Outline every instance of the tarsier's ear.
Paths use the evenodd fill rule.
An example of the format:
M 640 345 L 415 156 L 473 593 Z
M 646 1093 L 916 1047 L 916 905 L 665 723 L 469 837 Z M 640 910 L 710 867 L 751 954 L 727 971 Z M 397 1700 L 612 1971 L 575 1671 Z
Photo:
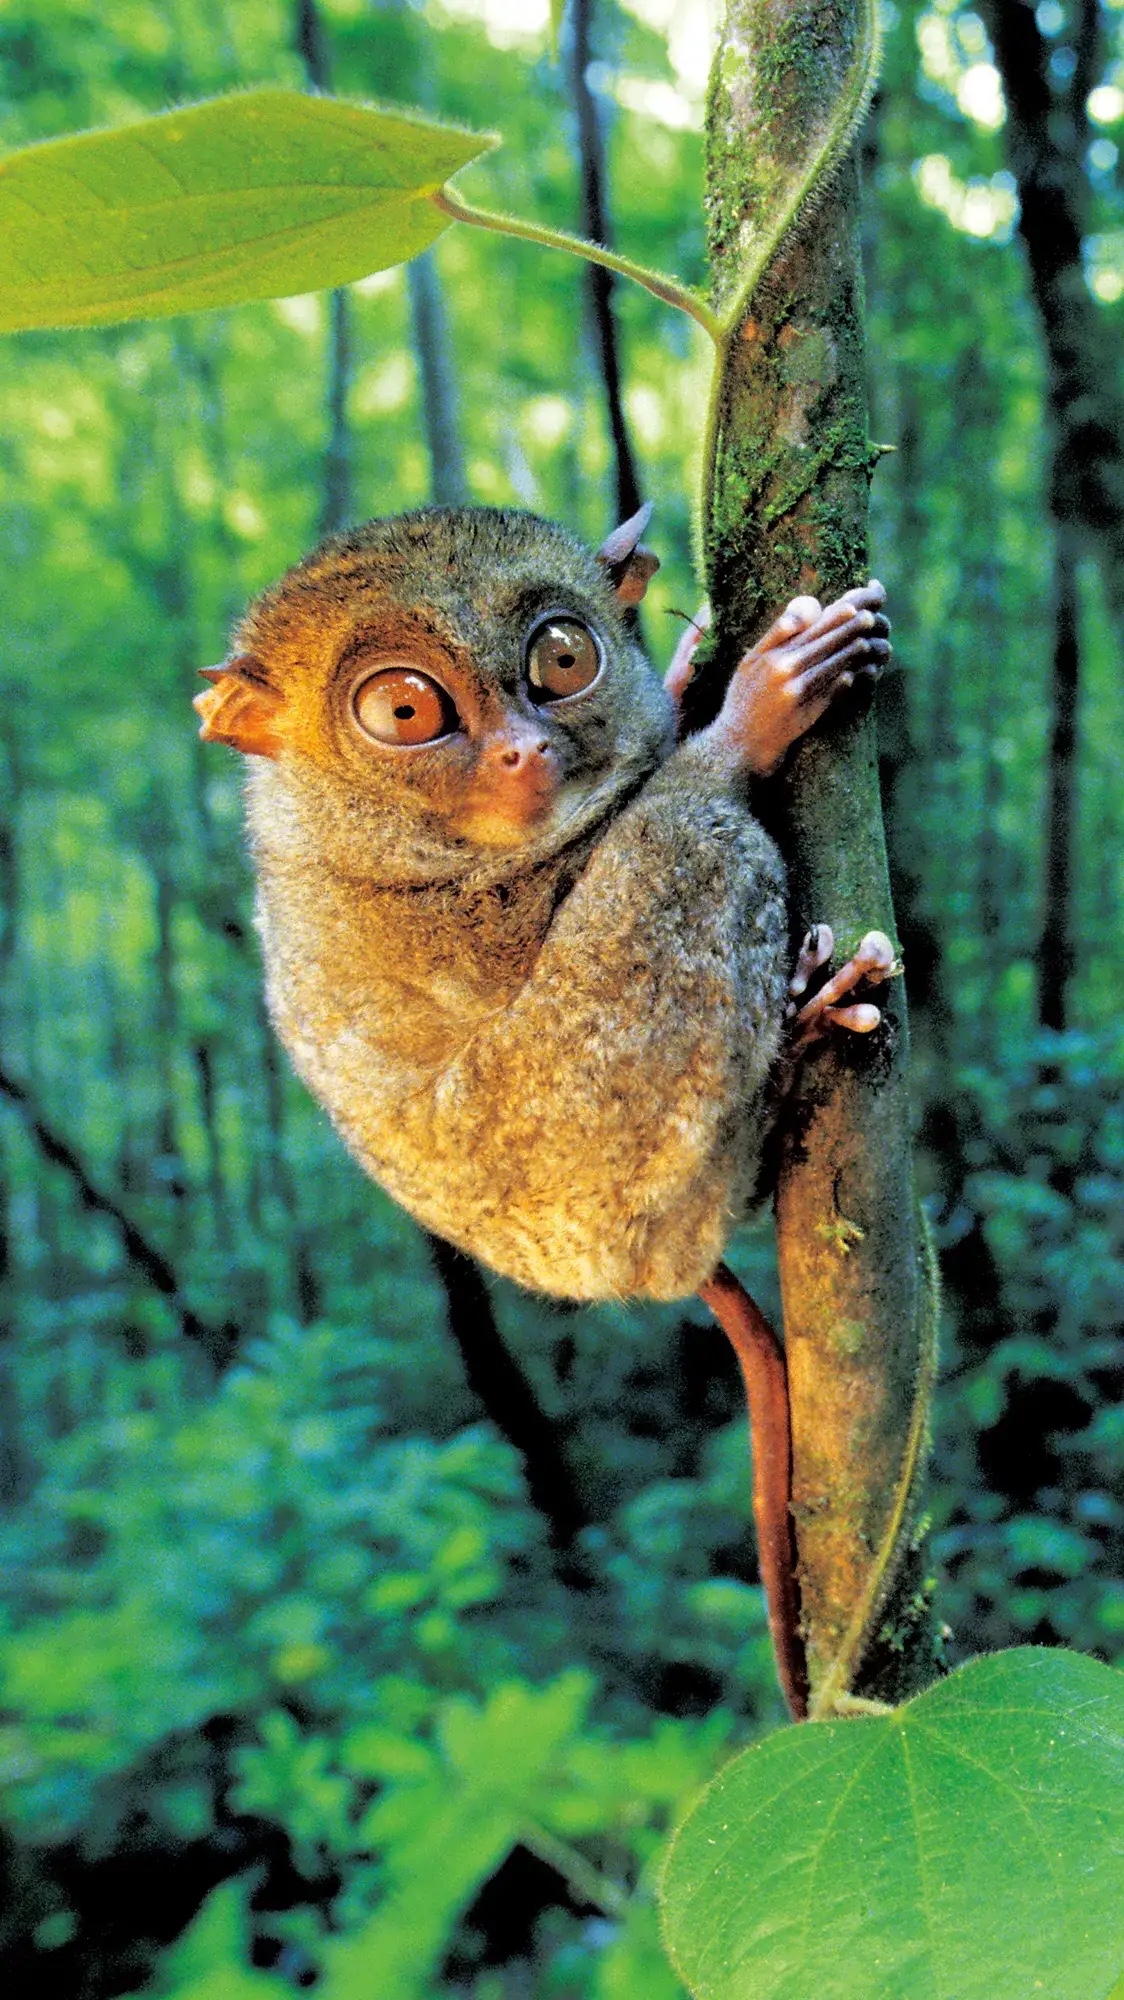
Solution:
M 205 740 L 226 743 L 248 754 L 275 757 L 284 745 L 284 731 L 280 721 L 284 698 L 269 684 L 258 662 L 250 655 L 240 655 L 221 665 L 199 670 L 212 685 L 194 698 L 193 705 L 203 720 L 199 735 Z
M 598 559 L 604 566 L 619 603 L 625 606 L 638 604 L 645 594 L 649 580 L 660 566 L 658 557 L 650 550 L 640 546 L 640 538 L 651 518 L 652 506 L 648 503 L 610 534 L 597 552 Z

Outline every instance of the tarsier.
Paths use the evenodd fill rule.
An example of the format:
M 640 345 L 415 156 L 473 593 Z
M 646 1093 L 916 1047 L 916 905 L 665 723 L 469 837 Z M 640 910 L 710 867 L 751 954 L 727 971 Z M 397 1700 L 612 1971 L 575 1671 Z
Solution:
M 893 970 L 889 940 L 872 932 L 849 962 L 806 998 L 834 945 L 825 924 L 806 939 L 793 970 L 781 856 L 752 812 L 751 790 L 858 676 L 878 674 L 890 653 L 881 586 L 870 582 L 828 606 L 798 597 L 737 666 L 716 721 L 678 741 L 677 702 L 691 669 L 688 643 L 661 686 L 627 619 L 658 563 L 639 543 L 646 511 L 591 553 L 560 527 L 519 511 L 435 509 L 372 523 L 327 542 L 258 599 L 238 628 L 234 654 L 197 701 L 205 735 L 249 752 L 248 813 L 271 1015 L 297 1069 L 364 1167 L 425 1226 L 523 1284 L 570 1299 L 678 1298 L 700 1290 L 727 1324 L 734 1281 L 719 1263 L 731 1231 L 763 1192 L 763 1150 L 794 1055 L 832 1025 L 868 1031 L 880 1017 L 853 989 Z M 762 1570 L 791 1568 L 786 1473 L 766 1464 L 788 1445 L 756 1441 L 776 1548 Z M 771 1602 L 774 1629 L 797 1615 Z

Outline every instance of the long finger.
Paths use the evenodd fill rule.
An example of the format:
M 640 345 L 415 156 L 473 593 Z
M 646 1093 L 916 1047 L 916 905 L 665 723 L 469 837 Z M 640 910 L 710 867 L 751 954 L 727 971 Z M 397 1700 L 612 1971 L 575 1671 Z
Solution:
M 891 656 L 890 642 L 862 636 L 840 650 L 829 654 L 794 677 L 791 684 L 796 700 L 803 706 L 818 701 L 825 709 L 837 688 L 851 686 L 858 675 L 875 680 L 884 669 Z
M 864 584 L 854 587 L 843 595 L 839 601 L 851 603 L 862 608 L 878 608 L 884 603 L 886 596 L 885 588 L 878 580 L 873 578 Z
M 873 612 L 868 611 L 852 612 L 845 610 L 839 619 L 829 626 L 822 620 L 805 639 L 792 642 L 786 650 L 794 671 L 799 675 L 833 656 L 840 657 L 843 651 L 859 642 L 868 643 L 877 638 Z
M 789 643 L 799 635 L 814 627 L 822 616 L 822 607 L 817 599 L 805 596 L 793 599 L 769 629 L 750 651 L 755 655 L 777 649 Z
M 809 645 L 830 633 L 837 633 L 850 622 L 881 637 L 889 637 L 891 623 L 882 612 L 869 606 L 857 605 L 849 598 L 842 598 L 825 608 L 817 620 L 796 642 L 797 648 Z

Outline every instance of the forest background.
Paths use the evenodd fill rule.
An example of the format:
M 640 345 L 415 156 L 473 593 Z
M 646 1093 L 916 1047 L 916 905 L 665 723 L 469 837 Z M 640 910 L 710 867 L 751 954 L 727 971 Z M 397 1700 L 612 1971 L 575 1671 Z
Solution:
M 748 1526 L 747 1438 L 733 1362 L 701 1309 L 549 1309 L 430 1244 L 355 1169 L 276 1051 L 262 1005 L 233 753 L 199 745 L 188 701 L 245 601 L 332 525 L 437 499 L 531 506 L 597 540 L 644 495 L 662 565 L 643 618 L 661 664 L 697 600 L 690 526 L 708 361 L 699 331 L 634 287 L 615 286 L 610 348 L 578 262 L 456 228 L 421 262 L 334 293 L 104 332 L 19 335 L 0 352 L 0 498 L 4 641 L 0 675 L 0 1941 L 9 1993 L 86 2000 L 142 1989 L 201 2000 L 266 2000 L 317 1982 L 329 2000 L 670 2000 L 682 1990 L 658 1953 L 651 1889 L 669 1824 L 730 1750 L 781 1719 Z M 889 586 L 899 666 L 879 694 L 883 778 L 914 1028 L 919 1175 L 944 1265 L 946 1312 L 931 1499 L 933 1565 L 953 1658 L 1024 1640 L 1124 1652 L 1122 943 L 1124 508 L 1124 11 L 1089 0 L 921 5 L 886 5 L 887 66 L 863 147 L 872 435 L 893 446 L 873 482 L 872 567 Z M 504 132 L 505 146 L 459 181 L 467 195 L 566 227 L 599 229 L 639 259 L 703 280 L 700 126 L 712 21 L 698 0 L 578 0 L 552 59 L 545 0 L 10 0 L 0 11 L 0 91 L 8 146 L 257 82 L 319 85 Z M 776 1291 L 766 1227 L 739 1242 L 737 1265 L 766 1304 Z

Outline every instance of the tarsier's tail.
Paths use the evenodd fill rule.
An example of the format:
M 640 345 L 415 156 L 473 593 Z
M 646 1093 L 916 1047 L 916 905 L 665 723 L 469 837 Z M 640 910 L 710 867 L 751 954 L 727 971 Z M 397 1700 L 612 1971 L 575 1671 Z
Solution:
M 791 1439 L 786 1365 L 783 1350 L 774 1330 L 740 1282 L 723 1263 L 698 1292 L 733 1345 L 740 1367 L 748 1401 L 753 1449 L 753 1507 L 760 1571 L 779 1676 L 794 1719 L 801 1720 L 807 1715 L 808 1685 L 804 1646 L 800 1626 L 800 1600 L 796 1569 L 796 1545 L 791 1509 Z

